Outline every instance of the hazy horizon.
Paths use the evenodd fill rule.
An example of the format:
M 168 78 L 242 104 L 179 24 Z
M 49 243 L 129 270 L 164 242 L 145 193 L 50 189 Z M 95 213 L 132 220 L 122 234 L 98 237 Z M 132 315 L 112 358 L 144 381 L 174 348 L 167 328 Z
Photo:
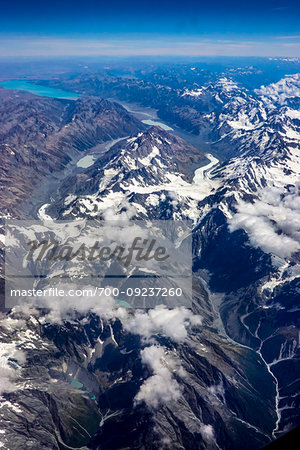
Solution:
M 283 2 L 277 0 L 255 1 L 243 4 L 235 0 L 224 1 L 216 0 L 213 4 L 206 1 L 187 0 L 179 3 L 168 0 L 161 2 L 157 0 L 140 2 L 133 0 L 127 3 L 117 0 L 112 4 L 101 1 L 87 0 L 85 3 L 67 0 L 62 3 L 56 0 L 50 3 L 43 3 L 33 0 L 26 2 L 18 1 L 1 5 L 0 30 L 0 57 L 83 56 L 231 56 L 300 57 L 300 35 L 298 19 L 300 11 L 299 3 L 291 0 Z
M 92 39 L 84 37 L 76 38 L 40 36 L 6 37 L 0 36 L 0 57 L 36 57 L 49 56 L 53 57 L 68 56 L 170 56 L 199 57 L 203 56 L 260 57 L 300 57 L 300 36 L 290 37 L 278 37 L 266 40 L 210 39 L 191 38 L 184 40 L 180 40 L 176 37 L 165 36 L 150 39 L 128 38 L 121 39 L 119 36 L 109 39 L 101 37 Z

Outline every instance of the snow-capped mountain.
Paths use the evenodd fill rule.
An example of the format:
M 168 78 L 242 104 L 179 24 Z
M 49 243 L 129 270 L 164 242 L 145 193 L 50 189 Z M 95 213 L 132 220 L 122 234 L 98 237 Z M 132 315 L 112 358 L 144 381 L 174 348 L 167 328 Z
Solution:
M 196 149 L 174 135 L 158 127 L 153 127 L 147 131 L 136 135 L 118 143 L 102 156 L 89 168 L 66 180 L 60 190 L 60 201 L 52 203 L 47 210 L 52 217 L 71 218 L 81 215 L 93 218 L 107 212 L 109 208 L 119 211 L 129 203 L 133 211 L 139 217 L 146 218 L 152 209 L 152 216 L 158 218 L 176 217 L 181 218 L 195 218 L 197 204 L 206 196 L 210 189 L 210 180 L 203 182 L 205 169 L 218 161 L 210 156 L 211 161 L 203 155 Z M 179 209 L 176 205 L 176 199 L 177 194 L 183 199 Z M 59 216 L 55 213 L 54 209 L 58 210 Z
M 16 307 L 1 321 L 1 371 L 4 381 L 1 393 L 0 412 L 5 428 L 0 429 L 0 442 L 11 449 L 20 448 L 30 441 L 31 448 L 122 448 L 258 449 L 299 423 L 299 306 L 300 242 L 299 228 L 300 118 L 296 108 L 298 76 L 292 76 L 251 93 L 228 77 L 221 76 L 217 82 L 176 90 L 177 105 L 162 113 L 184 121 L 195 130 L 204 127 L 206 136 L 210 136 L 212 153 L 206 155 L 174 134 L 155 126 L 146 130 L 130 117 L 130 126 L 138 126 L 128 136 L 100 154 L 87 168 L 76 168 L 60 182 L 47 204 L 39 206 L 38 214 L 41 220 L 90 218 L 105 219 L 123 215 L 128 219 L 193 219 L 193 304 L 191 309 L 180 307 L 171 309 L 161 306 L 148 310 L 134 310 L 110 301 L 104 309 L 87 300 L 75 312 L 61 307 L 57 301 L 43 310 L 36 307 Z M 83 125 L 80 120 L 76 133 L 68 135 L 68 146 L 81 133 Z M 121 111 L 122 136 L 128 135 Z
M 247 345 L 253 346 L 265 361 L 276 383 L 276 407 L 278 418 L 275 433 L 298 424 L 297 410 L 299 401 L 296 372 L 299 368 L 299 289 L 300 211 L 299 207 L 300 141 L 299 111 L 288 106 L 276 106 L 276 103 L 263 108 L 264 99 L 257 99 L 261 111 L 260 120 L 254 115 L 246 114 L 247 106 L 242 106 L 237 112 L 238 121 L 226 122 L 233 129 L 220 138 L 223 146 L 231 146 L 238 150 L 238 156 L 231 158 L 212 173 L 212 180 L 222 180 L 222 187 L 208 199 L 209 203 L 216 206 L 215 210 L 211 210 L 198 226 L 201 244 L 197 267 L 207 270 L 211 285 L 223 296 L 220 311 L 226 328 L 234 339 Z M 212 249 L 218 248 L 220 240 L 227 242 L 224 249 L 212 256 Z M 294 383 L 295 389 L 292 393 L 288 387 Z M 284 81 L 277 84 L 280 93 Z M 299 92 L 289 86 L 294 96 Z M 240 117 L 247 117 L 249 123 L 244 122 Z M 298 83 L 296 75 L 293 82 Z M 271 86 L 272 93 L 276 86 Z M 290 374 L 287 380 L 285 373 Z
M 95 215 L 108 207 L 118 211 L 126 204 L 131 204 L 137 217 L 153 217 L 192 218 L 197 225 L 195 233 L 195 270 L 208 281 L 213 295 L 219 295 L 218 305 L 227 333 L 237 341 L 255 349 L 267 368 L 276 391 L 274 407 L 278 418 L 273 435 L 297 422 L 297 398 L 294 391 L 285 387 L 286 379 L 283 375 L 288 367 L 298 367 L 298 300 L 297 291 L 299 284 L 299 183 L 300 165 L 299 142 L 299 111 L 290 107 L 266 104 L 264 98 L 242 93 L 234 87 L 226 91 L 232 94 L 217 117 L 220 139 L 213 144 L 220 154 L 223 148 L 230 148 L 230 154 L 237 155 L 217 166 L 217 159 L 213 159 L 201 169 L 196 169 L 194 174 L 187 174 L 184 165 L 178 166 L 175 155 L 171 154 L 172 161 L 166 161 L 168 140 L 177 153 L 178 149 L 167 132 L 153 128 L 142 135 L 136 136 L 114 147 L 107 160 L 100 159 L 85 175 L 96 182 L 91 194 L 84 193 L 85 179 L 78 188 L 64 192 L 65 200 L 64 215 L 81 213 Z M 297 381 L 291 374 L 290 384 Z M 145 139 L 150 144 L 145 151 Z

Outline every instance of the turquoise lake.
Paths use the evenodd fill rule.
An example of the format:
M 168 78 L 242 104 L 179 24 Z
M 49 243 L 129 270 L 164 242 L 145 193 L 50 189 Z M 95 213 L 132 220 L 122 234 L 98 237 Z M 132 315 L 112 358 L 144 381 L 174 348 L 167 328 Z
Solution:
M 81 95 L 74 93 L 70 92 L 45 86 L 37 85 L 25 80 L 11 80 L 7 81 L 0 81 L 0 86 L 4 88 L 11 89 L 21 90 L 29 92 L 36 95 L 54 98 L 58 98 L 71 99 L 75 100 Z

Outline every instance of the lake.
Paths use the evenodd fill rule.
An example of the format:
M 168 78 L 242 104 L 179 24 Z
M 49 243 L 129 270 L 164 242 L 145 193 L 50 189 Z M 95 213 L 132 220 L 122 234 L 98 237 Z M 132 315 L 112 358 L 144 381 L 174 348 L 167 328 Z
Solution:
M 145 124 L 149 126 L 159 126 L 164 129 L 172 132 L 178 136 L 186 140 L 190 144 L 200 149 L 202 153 L 211 153 L 212 151 L 210 145 L 202 140 L 201 137 L 185 131 L 177 127 L 173 128 L 160 120 L 155 109 L 147 107 L 147 108 L 135 103 L 121 101 L 115 98 L 108 98 L 108 100 L 116 101 Z M 11 80 L 7 81 L 0 81 L 0 86 L 9 89 L 23 90 L 40 96 L 75 100 L 79 98 L 80 94 L 59 89 L 34 84 L 26 80 Z M 89 154 L 87 158 L 80 161 L 78 167 L 86 168 L 92 165 L 94 161 Z M 105 147 L 104 151 L 108 149 Z M 116 143 L 119 140 L 115 140 Z
M 77 162 L 77 167 L 83 168 L 87 168 L 91 166 L 94 162 L 96 158 L 94 155 L 86 155 Z
M 7 89 L 13 89 L 25 91 L 29 92 L 36 95 L 48 97 L 53 98 L 58 98 L 75 100 L 81 96 L 75 93 L 62 90 L 45 86 L 37 85 L 25 80 L 10 80 L 8 81 L 0 81 L 0 86 Z

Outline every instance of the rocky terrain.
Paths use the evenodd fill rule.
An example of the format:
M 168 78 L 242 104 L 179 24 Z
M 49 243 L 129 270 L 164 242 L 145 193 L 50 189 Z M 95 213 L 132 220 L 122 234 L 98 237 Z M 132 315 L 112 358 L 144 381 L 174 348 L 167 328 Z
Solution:
M 64 180 L 60 188 L 58 201 L 51 204 L 47 210 L 52 217 L 71 219 L 78 216 L 97 217 L 112 207 L 116 211 L 130 202 L 131 206 L 135 207 L 139 217 L 144 218 L 148 217 L 160 219 L 172 217 L 172 213 L 176 205 L 168 194 L 180 188 L 190 190 L 190 195 L 197 197 L 197 187 L 193 180 L 195 169 L 208 164 L 209 160 L 195 148 L 189 145 L 180 138 L 158 127 L 152 127 L 147 131 L 119 142 L 95 161 L 91 167 Z M 180 217 L 191 218 L 187 209 L 186 216 L 181 210 Z M 188 200 L 192 209 L 195 202 Z M 199 193 L 198 197 L 204 196 Z M 150 196 L 148 192 L 153 192 Z
M 74 316 L 61 322 L 32 308 L 26 311 L 15 310 L 1 322 L 1 355 L 3 367 L 1 413 L 1 441 L 4 448 L 15 449 L 22 447 L 34 449 L 67 448 L 162 448 L 231 448 L 235 445 L 251 449 L 269 442 L 276 418 L 273 408 L 274 387 L 267 372 L 253 351 L 230 342 L 218 334 L 212 325 L 213 314 L 201 324 L 192 313 L 185 310 L 165 311 L 138 312 L 141 326 L 137 326 L 134 311 L 115 310 L 109 317 L 87 314 Z M 171 320 L 178 329 L 168 327 Z M 262 383 L 263 374 L 267 381 Z
M 166 73 L 152 72 L 147 76 L 138 74 L 136 78 L 111 76 L 107 74 L 83 74 L 70 78 L 66 76 L 60 79 L 40 80 L 41 84 L 64 89 L 86 95 L 92 95 L 115 98 L 124 101 L 139 103 L 144 106 L 155 108 L 158 116 L 165 121 L 211 142 L 218 142 L 223 135 L 238 132 L 240 120 L 245 130 L 249 131 L 262 124 L 266 118 L 266 108 L 271 110 L 275 107 L 286 105 L 296 109 L 299 109 L 299 94 L 298 90 L 299 74 L 295 73 L 296 63 L 291 75 L 284 77 L 278 84 L 274 83 L 270 85 L 271 91 L 267 96 L 265 92 L 260 93 L 258 89 L 246 89 L 241 82 L 241 76 L 242 70 L 228 70 L 220 74 L 211 73 L 207 76 L 208 71 L 190 66 L 181 69 L 176 67 Z M 215 150 L 223 160 L 236 154 L 236 150 L 229 141 L 223 146 L 216 145 Z M 255 72 L 254 67 L 245 74 L 246 79 L 252 77 Z M 184 76 L 174 76 L 177 71 L 183 70 Z
M 1 129 L 0 133 L 1 151 L 1 211 L 2 215 L 16 214 L 16 206 L 29 197 L 34 187 L 48 176 L 55 176 L 55 173 L 61 171 L 73 159 L 79 159 L 80 153 L 100 143 L 113 139 L 129 135 L 143 128 L 142 124 L 129 114 L 120 105 L 99 99 L 81 99 L 77 101 L 59 100 L 39 97 L 24 93 L 20 95 L 0 88 L 0 113 Z
M 177 115 L 172 121 L 208 138 L 215 155 L 203 153 L 174 134 L 157 127 L 147 129 L 122 108 L 97 98 L 80 100 L 71 104 L 54 100 L 55 107 L 64 104 L 64 126 L 56 125 L 54 112 L 52 126 L 56 130 L 48 138 L 38 135 L 51 148 L 61 145 L 68 155 L 87 149 L 106 139 L 127 136 L 97 158 L 89 167 L 74 171 L 60 181 L 55 194 L 40 211 L 41 220 L 119 217 L 126 215 L 126 219 L 191 219 L 193 223 L 193 304 L 191 310 L 184 307 L 135 310 L 112 303 L 101 305 L 85 301 L 79 309 L 61 307 L 58 301 L 41 310 L 36 305 L 13 308 L 1 321 L 1 371 L 2 375 L 0 412 L 3 425 L 0 436 L 2 447 L 13 450 L 18 448 L 167 449 L 258 449 L 299 424 L 299 167 L 300 122 L 298 109 L 299 75 L 293 75 L 251 92 L 229 78 L 219 77 L 217 82 L 186 88 L 151 85 L 147 82 L 114 81 L 113 90 L 98 76 L 88 75 L 59 84 L 66 88 L 95 94 L 106 90 L 107 96 L 120 95 L 124 100 L 125 83 L 129 97 L 158 109 L 173 99 L 176 109 L 170 102 L 170 113 Z M 20 142 L 30 142 L 32 131 L 24 138 L 27 128 L 22 128 Z M 183 111 L 187 112 L 185 125 L 181 125 Z M 67 116 L 67 110 L 76 106 L 76 111 Z M 111 123 L 111 109 L 118 118 Z M 99 130 L 95 132 L 95 123 L 99 118 Z

